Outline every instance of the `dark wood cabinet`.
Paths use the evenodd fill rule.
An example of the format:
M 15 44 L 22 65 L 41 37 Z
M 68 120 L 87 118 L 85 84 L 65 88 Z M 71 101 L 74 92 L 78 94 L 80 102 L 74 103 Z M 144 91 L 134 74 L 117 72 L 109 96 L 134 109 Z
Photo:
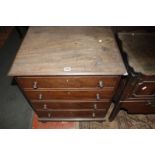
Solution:
M 30 27 L 22 44 L 18 52 L 9 74 L 10 76 L 14 76 L 18 85 L 36 113 L 41 121 L 53 121 L 57 120 L 59 121 L 66 120 L 70 121 L 81 120 L 103 120 L 108 110 L 119 83 L 122 75 L 126 74 L 126 70 L 118 48 L 116 44 L 115 39 L 111 30 L 109 27 Z
M 155 112 L 155 43 L 154 45 L 155 39 L 155 34 L 149 33 L 119 33 L 118 38 L 119 47 L 120 47 L 129 75 L 122 80 L 119 86 L 118 90 L 119 90 L 116 94 L 113 100 L 114 100 L 115 106 L 113 110 L 109 119 L 110 119 L 111 122 L 115 117 L 119 111 L 121 109 L 125 109 L 128 113 L 143 114 L 154 114 Z

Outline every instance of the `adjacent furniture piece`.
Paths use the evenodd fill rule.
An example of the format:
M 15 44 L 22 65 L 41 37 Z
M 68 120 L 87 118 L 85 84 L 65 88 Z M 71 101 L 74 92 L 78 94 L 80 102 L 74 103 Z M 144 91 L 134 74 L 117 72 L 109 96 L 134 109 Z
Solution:
M 28 28 L 29 27 L 23 26 L 14 26 L 16 27 L 10 26 L 0 26 L 0 48 L 3 47 L 13 31 L 15 30 L 19 36 L 21 40 L 22 39 L 23 39 L 26 32 Z
M 14 27 L 8 26 L 0 26 L 0 48 L 4 45 L 6 41 L 9 37 L 11 33 L 12 32 Z
M 147 114 L 151 114 L 155 113 L 155 34 L 151 33 L 119 33 L 118 36 L 119 47 L 120 47 L 129 75 L 126 77 L 124 77 L 120 84 L 117 92 L 114 97 L 115 107 L 113 110 L 109 119 L 110 119 L 111 122 L 115 117 L 119 111 L 120 109 L 124 109 L 128 111 L 128 113 Z
M 22 91 L 41 121 L 53 121 L 57 120 L 59 121 L 66 120 L 70 121 L 81 120 L 103 120 L 111 103 L 111 100 L 116 91 L 122 75 L 126 74 L 126 70 L 111 29 L 107 27 L 30 27 L 24 40 L 19 50 L 9 73 L 10 76 L 14 76 L 18 84 Z

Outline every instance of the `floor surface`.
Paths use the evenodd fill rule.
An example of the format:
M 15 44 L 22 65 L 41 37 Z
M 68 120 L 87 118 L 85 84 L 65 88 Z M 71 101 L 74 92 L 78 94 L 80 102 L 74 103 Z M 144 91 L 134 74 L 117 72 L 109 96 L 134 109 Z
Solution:
M 22 40 L 16 30 L 14 29 L 10 36 L 3 47 L 1 48 L 0 49 L 0 128 L 3 129 L 15 129 L 13 128 L 24 129 L 31 128 L 32 126 L 32 112 L 31 108 L 23 96 L 19 89 L 16 85 L 12 85 L 12 77 L 8 77 L 8 72 L 13 62 L 15 56 Z

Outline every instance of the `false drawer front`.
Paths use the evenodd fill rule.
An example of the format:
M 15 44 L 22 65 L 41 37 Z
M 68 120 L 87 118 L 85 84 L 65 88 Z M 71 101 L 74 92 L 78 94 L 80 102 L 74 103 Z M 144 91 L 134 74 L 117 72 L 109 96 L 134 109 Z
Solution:
M 52 119 L 57 118 L 74 118 L 72 119 L 77 118 L 104 118 L 104 117 L 106 113 L 104 110 L 100 110 L 96 111 L 37 111 L 38 116 L 42 118 L 47 118 L 51 119 L 54 118 Z
M 57 76 L 55 77 L 16 77 L 17 82 L 18 82 L 21 87 L 21 88 L 28 89 L 35 89 L 52 88 L 96 88 L 111 87 L 115 87 L 115 86 L 118 82 L 120 78 L 119 76 L 63 76 Z
M 137 83 L 133 88 L 132 92 L 129 96 L 128 98 L 135 99 L 133 98 L 138 99 L 155 99 L 155 79 L 154 75 L 153 77 L 149 77 L 145 76 L 143 77 L 142 77 L 140 81 L 137 82 Z
M 41 110 L 45 110 L 56 109 L 54 110 L 61 109 L 91 109 L 95 110 L 100 109 L 108 109 L 110 105 L 110 102 L 108 101 L 99 101 L 95 102 L 87 101 L 57 101 L 53 102 L 33 102 L 32 105 L 34 108 L 34 109 Z
M 155 98 L 155 81 L 150 82 L 152 81 L 144 81 L 139 83 L 138 83 L 133 92 L 133 96 L 135 97 L 142 98 Z
M 147 114 L 155 113 L 155 100 L 153 101 L 149 100 L 151 101 L 144 101 L 138 100 L 140 101 L 134 100 L 136 101 L 122 101 L 122 108 L 126 109 L 129 113 L 138 113 L 136 114 L 140 113 Z
M 80 99 L 93 100 L 110 99 L 112 97 L 113 93 L 114 90 L 111 88 L 107 88 L 109 89 L 99 90 L 94 91 L 88 90 L 80 90 L 82 91 L 76 90 L 53 90 L 47 91 L 49 90 L 39 91 L 33 91 L 27 90 L 29 91 L 24 91 L 25 94 L 29 100 L 62 100 L 76 100 Z

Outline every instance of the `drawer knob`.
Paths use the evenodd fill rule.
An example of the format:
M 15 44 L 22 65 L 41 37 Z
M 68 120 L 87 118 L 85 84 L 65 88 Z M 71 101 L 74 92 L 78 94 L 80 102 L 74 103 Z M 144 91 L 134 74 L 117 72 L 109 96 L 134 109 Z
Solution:
M 96 116 L 94 112 L 92 114 L 93 119 L 94 117 L 95 119 L 95 115 Z
M 43 109 L 47 109 L 47 105 L 45 103 L 43 106 Z
M 97 109 L 97 104 L 94 104 L 94 109 Z
M 98 92 L 96 95 L 96 100 L 100 100 L 100 94 Z
M 38 84 L 35 80 L 35 82 L 33 82 L 33 89 L 37 89 L 38 88 Z
M 48 113 L 48 117 L 50 118 L 51 117 L 51 113 Z
M 39 100 L 42 100 L 43 96 L 42 94 L 39 94 Z
M 99 87 L 102 88 L 104 87 L 103 81 L 100 80 L 99 83 Z

